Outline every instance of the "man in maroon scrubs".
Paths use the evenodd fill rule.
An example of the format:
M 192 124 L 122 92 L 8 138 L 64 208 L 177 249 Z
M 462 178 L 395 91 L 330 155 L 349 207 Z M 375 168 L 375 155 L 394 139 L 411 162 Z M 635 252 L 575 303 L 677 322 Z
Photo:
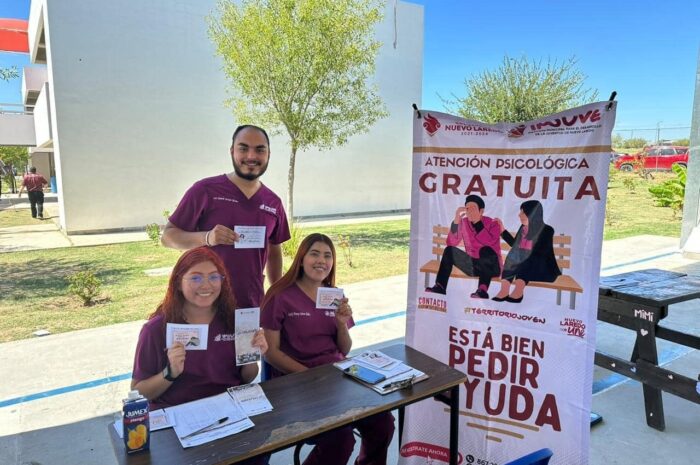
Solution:
M 234 171 L 230 173 L 203 179 L 195 183 L 185 194 L 174 213 L 170 216 L 162 237 L 162 243 L 166 246 L 179 249 L 189 249 L 205 245 L 211 247 L 224 261 L 238 307 L 258 307 L 264 293 L 263 283 L 265 270 L 270 283 L 274 283 L 282 275 L 282 258 L 281 243 L 291 238 L 285 210 L 279 197 L 258 179 L 267 169 L 270 155 L 269 138 L 264 129 L 250 125 L 242 125 L 235 130 L 230 150 Z M 250 241 L 251 236 L 261 238 L 262 242 Z

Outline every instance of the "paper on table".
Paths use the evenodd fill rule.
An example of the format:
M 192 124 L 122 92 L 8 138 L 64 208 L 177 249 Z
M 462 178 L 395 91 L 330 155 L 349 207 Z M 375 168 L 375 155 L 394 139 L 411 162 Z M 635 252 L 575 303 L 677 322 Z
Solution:
M 412 368 L 398 360 L 394 359 L 379 351 L 376 351 L 378 355 L 387 358 L 393 362 L 383 367 L 378 367 L 365 362 L 360 358 L 356 357 L 352 357 L 339 362 L 334 363 L 335 366 L 342 370 L 347 368 L 356 363 L 367 368 L 383 374 L 387 379 L 408 371 Z
M 166 347 L 170 348 L 174 343 L 179 342 L 183 344 L 186 350 L 206 350 L 208 343 L 208 325 L 204 324 L 183 324 L 167 323 L 166 328 Z
M 163 429 L 174 426 L 174 423 L 166 411 L 162 409 L 159 409 L 149 412 L 149 417 L 150 431 L 155 431 Z M 115 420 L 114 427 L 120 438 L 123 438 L 123 423 L 121 419 Z
M 343 289 L 339 288 L 320 287 L 317 291 L 316 302 L 316 309 L 329 309 L 336 310 L 344 296 Z
M 267 398 L 262 388 L 259 384 L 246 384 L 229 388 L 228 389 L 229 394 L 238 400 L 248 416 L 253 416 L 273 410 L 273 407 Z
M 260 348 L 252 346 L 252 340 L 255 333 L 260 327 L 260 310 L 258 306 L 251 308 L 243 308 L 235 310 L 235 339 L 236 361 L 237 366 L 254 363 L 261 360 Z
M 166 409 L 175 421 L 174 430 L 183 447 L 185 448 L 201 444 L 231 435 L 254 426 L 246 414 L 239 402 L 232 397 L 226 392 L 218 395 L 170 407 Z M 229 418 L 226 422 L 202 433 L 196 434 L 186 439 L 182 438 L 206 426 L 215 425 L 218 420 L 225 417 Z
M 391 364 L 399 361 L 390 357 L 379 351 L 366 351 L 352 358 L 356 361 L 360 361 L 369 365 L 373 367 L 379 368 L 383 368 L 387 367 Z
M 239 249 L 250 248 L 264 248 L 266 238 L 265 236 L 266 226 L 254 226 L 234 225 L 234 232 L 238 233 L 239 239 L 234 243 L 234 247 Z

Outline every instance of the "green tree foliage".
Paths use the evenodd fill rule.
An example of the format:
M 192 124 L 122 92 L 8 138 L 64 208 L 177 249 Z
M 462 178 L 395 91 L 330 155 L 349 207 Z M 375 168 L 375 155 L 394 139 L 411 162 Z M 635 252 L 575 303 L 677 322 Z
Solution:
M 505 56 L 500 66 L 494 70 L 488 70 L 464 81 L 466 93 L 464 98 L 453 96 L 455 100 L 442 99 L 449 111 L 458 114 L 466 118 L 478 120 L 486 123 L 527 121 L 583 104 L 595 101 L 598 95 L 597 91 L 582 88 L 587 76 L 577 69 L 575 57 L 561 62 L 548 60 L 547 62 L 531 60 L 524 56 L 518 59 Z
M 19 77 L 19 73 L 16 67 L 12 67 L 8 68 L 0 68 L 0 80 L 9 81 L 18 77 Z
M 679 214 L 683 211 L 685 190 L 687 175 L 687 168 L 675 164 L 671 167 L 676 176 L 676 178 L 665 181 L 662 183 L 648 188 L 652 195 L 659 206 L 672 208 L 675 216 Z
M 232 91 L 229 103 L 239 123 L 253 123 L 283 131 L 289 136 L 291 148 L 288 176 L 287 214 L 293 218 L 294 171 L 297 151 L 312 147 L 327 149 L 346 143 L 350 136 L 367 131 L 377 120 L 388 115 L 375 87 L 367 83 L 374 76 L 376 55 L 381 44 L 374 39 L 374 27 L 381 20 L 383 5 L 370 0 L 221 0 L 216 14 L 210 17 L 209 34 L 223 60 L 223 69 L 230 79 Z
M 681 138 L 673 141 L 673 145 L 682 146 L 689 146 L 690 144 L 690 139 L 688 138 Z
M 649 143 L 646 139 L 642 138 L 629 138 L 624 140 L 622 147 L 627 148 L 640 148 L 640 149 L 647 145 Z
M 612 136 L 611 143 L 612 147 L 622 147 L 624 142 L 624 139 L 622 135 L 618 133 L 617 133 Z
M 14 167 L 20 172 L 25 169 L 29 161 L 29 154 L 26 147 L 8 146 L 0 146 L 0 159 L 8 169 L 9 173 L 2 178 L 8 183 L 12 192 L 16 192 L 16 185 L 14 175 L 11 174 L 11 168 Z

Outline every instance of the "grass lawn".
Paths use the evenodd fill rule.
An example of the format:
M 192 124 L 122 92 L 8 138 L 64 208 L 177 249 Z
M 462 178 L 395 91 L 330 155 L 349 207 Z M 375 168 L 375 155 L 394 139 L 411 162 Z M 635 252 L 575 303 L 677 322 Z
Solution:
M 0 342 L 29 338 L 36 329 L 46 329 L 55 333 L 142 319 L 152 312 L 163 296 L 167 283 L 167 277 L 149 277 L 144 274 L 145 270 L 173 265 L 179 255 L 177 251 L 153 245 L 150 241 L 94 247 L 76 247 L 0 254 Z M 380 222 L 304 229 L 304 233 L 321 232 L 333 237 L 338 253 L 337 281 L 340 286 L 350 283 L 407 273 L 408 265 L 409 219 Z M 609 205 L 604 239 L 613 239 L 645 234 L 679 236 L 681 219 L 673 216 L 672 209 L 656 207 L 646 187 L 668 178 L 672 174 L 655 174 L 655 180 L 645 181 L 633 174 L 615 173 L 611 180 L 608 193 Z M 67 293 L 66 276 L 80 270 L 93 270 L 103 282 L 102 299 L 93 307 L 83 307 L 80 301 Z M 353 267 L 349 266 L 338 240 L 339 234 L 350 238 Z
M 616 172 L 611 178 L 608 188 L 608 205 L 606 211 L 606 222 L 604 232 L 604 240 L 616 239 L 645 234 L 663 236 L 680 237 L 681 223 L 680 213 L 677 217 L 671 208 L 664 208 L 656 206 L 652 196 L 648 191 L 648 187 L 674 177 L 673 173 L 663 172 L 653 173 L 654 180 L 645 180 L 635 173 Z
M 30 209 L 24 208 L 12 209 L 14 208 L 11 208 L 0 211 L 0 228 L 38 224 L 41 224 L 43 220 L 32 218 Z
M 152 312 L 163 297 L 167 284 L 167 277 L 149 277 L 144 274 L 145 270 L 173 265 L 179 255 L 178 251 L 153 245 L 150 241 L 92 247 L 79 247 L 8 253 L 0 253 L 0 342 L 29 338 L 37 329 L 46 329 L 53 333 L 62 332 L 142 319 Z M 353 269 L 347 265 L 340 249 L 337 279 L 340 285 L 354 282 L 407 273 L 409 226 L 408 220 L 337 227 L 313 228 L 335 238 L 340 234 L 352 236 Z M 103 281 L 102 297 L 95 306 L 84 307 L 77 297 L 68 294 L 66 277 L 72 273 L 90 269 Z

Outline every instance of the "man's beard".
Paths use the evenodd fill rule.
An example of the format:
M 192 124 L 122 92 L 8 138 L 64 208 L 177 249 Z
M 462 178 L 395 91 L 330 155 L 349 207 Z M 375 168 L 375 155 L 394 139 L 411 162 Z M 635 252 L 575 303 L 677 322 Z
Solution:
M 243 172 L 238 163 L 237 164 L 234 159 L 233 163 L 234 171 L 238 177 L 251 181 L 255 180 L 261 176 L 266 172 L 269 162 L 264 164 L 259 165 L 260 169 L 258 173 L 247 173 Z

